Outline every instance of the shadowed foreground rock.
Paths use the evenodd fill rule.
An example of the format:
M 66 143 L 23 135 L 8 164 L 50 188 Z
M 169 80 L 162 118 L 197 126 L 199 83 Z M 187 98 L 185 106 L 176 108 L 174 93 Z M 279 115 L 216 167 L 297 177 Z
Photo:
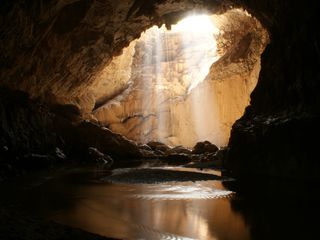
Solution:
M 107 240 L 113 238 L 107 238 L 78 229 L 62 225 L 54 222 L 23 215 L 16 212 L 0 209 L 0 239 L 3 240 L 69 240 L 73 239 L 78 240 Z
M 93 123 L 85 121 L 70 122 L 70 118 L 64 116 L 69 108 L 73 114 L 73 108 L 67 107 L 62 115 L 52 112 L 50 108 L 44 105 L 39 101 L 33 100 L 29 98 L 28 94 L 20 91 L 15 91 L 5 88 L 0 88 L 0 115 L 1 119 L 0 126 L 0 177 L 20 175 L 25 171 L 48 168 L 53 166 L 73 164 L 87 161 L 88 147 L 94 147 L 104 154 L 109 155 L 116 160 L 127 158 L 137 158 L 142 156 L 138 147 L 135 143 L 107 129 Z
M 232 136 L 229 144 L 230 148 L 226 164 L 227 168 L 232 170 L 233 175 L 240 177 L 247 177 L 251 175 L 256 175 L 293 178 L 298 176 L 312 180 L 317 179 L 320 175 L 320 166 L 318 144 L 314 137 L 320 135 L 319 118 L 310 116 L 297 117 L 295 116 L 288 116 L 276 118 L 270 118 L 263 116 L 250 120 L 248 115 L 236 122 L 232 131 Z
M 80 146 L 86 147 L 86 149 L 91 146 L 93 146 L 100 150 L 101 152 L 106 153 L 115 158 L 137 158 L 142 156 L 136 143 L 127 139 L 119 134 L 117 134 L 106 128 L 95 124 L 88 121 L 84 121 L 74 127 L 75 134 L 76 140 Z
M 218 151 L 219 149 L 218 147 L 208 141 L 203 141 L 205 142 L 198 142 L 194 147 L 192 151 L 192 153 L 196 154 L 207 153 L 214 153 Z

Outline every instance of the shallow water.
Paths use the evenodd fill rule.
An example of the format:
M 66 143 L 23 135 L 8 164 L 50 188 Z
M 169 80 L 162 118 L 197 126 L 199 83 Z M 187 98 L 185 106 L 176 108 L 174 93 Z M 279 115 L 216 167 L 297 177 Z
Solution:
M 232 210 L 230 202 L 232 192 L 225 189 L 219 181 L 172 182 L 157 184 L 123 184 L 111 183 L 96 181 L 105 173 L 80 170 L 76 170 L 51 179 L 32 190 L 27 205 L 38 213 L 57 222 L 106 236 L 123 239 L 250 239 L 248 229 L 241 216 Z M 114 172 L 121 172 L 121 169 Z
M 253 194 L 247 199 L 240 198 L 233 192 L 223 186 L 233 182 L 211 181 L 181 182 L 171 182 L 155 184 L 125 184 L 105 182 L 98 180 L 111 173 L 103 171 L 88 169 L 77 169 L 47 178 L 42 182 L 32 185 L 30 182 L 23 198 L 23 205 L 32 212 L 66 225 L 72 226 L 105 236 L 123 239 L 215 239 L 223 240 L 268 239 L 295 239 L 311 235 L 310 228 L 314 222 L 310 221 L 313 214 L 316 214 L 316 205 L 311 203 L 309 198 L 298 198 L 302 192 L 289 191 L 291 194 L 280 197 L 280 192 L 284 192 L 283 187 L 278 191 L 266 191 L 266 195 Z M 123 169 L 114 171 L 115 174 L 131 170 Z M 185 170 L 177 168 L 169 168 L 177 170 Z

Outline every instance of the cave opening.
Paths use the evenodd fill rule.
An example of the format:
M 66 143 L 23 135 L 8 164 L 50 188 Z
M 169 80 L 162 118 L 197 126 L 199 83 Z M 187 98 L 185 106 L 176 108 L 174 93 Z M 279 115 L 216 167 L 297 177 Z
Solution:
M 313 217 L 319 213 L 319 197 L 313 193 L 319 188 L 320 168 L 318 148 L 320 100 L 319 89 L 320 36 L 314 27 L 319 17 L 316 0 L 305 3 L 295 1 L 207 0 L 129 0 L 123 1 L 101 0 L 69 0 L 47 1 L 5 0 L 0 9 L 0 182 L 1 189 L 0 210 L 0 239 L 173 239 L 315 239 L 318 227 Z M 207 38 L 208 29 L 213 30 Z
M 124 48 L 121 55 L 113 58 L 112 62 L 106 66 L 91 88 L 96 100 L 93 116 L 101 124 L 122 135 L 139 143 L 147 143 L 151 141 L 157 141 L 172 146 L 181 145 L 190 149 L 198 142 L 207 140 L 221 147 L 227 145 L 232 125 L 243 113 L 245 108 L 249 103 L 251 93 L 257 82 L 260 69 L 260 56 L 267 43 L 268 35 L 259 22 L 245 11 L 240 9 L 234 9 L 220 15 L 189 13 L 181 20 L 167 29 L 165 25 L 152 27 L 142 33 L 139 39 L 132 41 L 128 47 Z

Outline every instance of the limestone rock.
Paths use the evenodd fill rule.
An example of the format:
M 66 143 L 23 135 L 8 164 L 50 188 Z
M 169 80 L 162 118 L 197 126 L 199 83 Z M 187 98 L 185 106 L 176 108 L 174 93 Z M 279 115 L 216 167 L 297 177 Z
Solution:
M 166 154 L 170 155 L 171 154 L 181 154 L 179 153 L 187 154 L 191 154 L 192 152 L 192 151 L 182 146 L 175 146 L 177 147 L 173 147 L 173 148 L 166 151 Z
M 104 169 L 111 167 L 114 162 L 114 160 L 109 156 L 100 152 L 97 148 L 91 147 L 88 148 L 88 153 L 90 160 L 94 162 L 95 163 L 99 164 L 99 165 L 104 167 Z
M 109 76 L 115 76 L 108 82 L 106 93 L 113 89 L 110 85 L 114 81 L 125 86 L 121 91 L 115 91 L 113 98 L 108 98 L 103 104 L 100 100 L 93 113 L 98 121 L 112 130 L 140 143 L 157 140 L 169 145 L 182 145 L 186 147 L 191 147 L 201 139 L 209 140 L 220 146 L 227 145 L 232 124 L 237 119 L 243 114 L 244 109 L 249 103 L 249 96 L 256 84 L 260 68 L 260 56 L 268 40 L 267 34 L 257 20 L 240 10 L 231 10 L 222 15 L 216 15 L 212 17 L 220 29 L 222 33 L 217 36 L 217 44 L 219 55 L 217 55 L 212 47 L 215 43 L 212 36 L 199 39 L 191 35 L 186 36 L 174 31 L 168 32 L 163 28 L 153 27 L 141 35 L 140 39 L 134 41 L 129 47 L 124 49 L 123 54 L 113 59 L 107 69 Z M 104 86 L 92 85 L 92 91 L 102 91 Z M 125 75 L 121 75 L 122 67 L 127 67 L 127 80 L 125 85 Z M 208 69 L 205 75 L 204 65 Z M 127 60 L 120 62 L 119 58 Z M 107 80 L 100 80 L 102 84 Z
M 216 166 L 219 167 L 225 167 L 225 162 L 228 156 L 228 151 L 229 151 L 227 147 L 223 148 L 221 148 L 217 151 L 213 157 L 213 160 Z
M 160 152 L 165 153 L 171 149 L 170 147 L 163 143 L 154 141 L 150 141 L 152 142 L 148 142 L 147 144 L 152 150 L 157 151 L 162 151 Z
M 312 116 L 295 117 L 293 116 L 285 115 L 281 117 L 273 118 L 262 116 L 251 119 L 245 116 L 237 122 L 232 131 L 229 148 L 228 155 L 225 162 L 227 168 L 231 171 L 233 175 L 241 178 L 252 175 L 259 175 L 281 177 L 294 178 L 298 175 L 310 180 L 317 179 L 320 173 L 320 164 L 318 160 L 318 143 L 310 136 L 320 134 L 320 129 L 318 123 L 320 118 Z M 286 138 L 290 135 L 290 139 Z
M 148 3 L 130 0 L 118 2 L 107 0 L 105 1 L 52 1 L 44 4 L 34 1 L 27 5 L 7 1 L 2 12 L 1 25 L 1 53 L 0 61 L 2 68 L 0 75 L 0 83 L 27 92 L 34 98 L 39 98 L 50 105 L 57 104 L 56 111 L 73 121 L 78 121 L 82 118 L 93 120 L 130 139 L 144 143 L 153 140 L 159 140 L 170 145 L 181 145 L 191 148 L 198 140 L 207 139 L 220 146 L 227 145 L 231 124 L 242 115 L 244 107 L 249 104 L 249 94 L 255 86 L 260 67 L 259 57 L 264 48 L 266 33 L 257 20 L 244 11 L 236 10 L 227 11 L 232 4 L 221 1 L 182 1 L 178 3 L 171 1 L 152 1 Z M 145 49 L 150 49 L 150 42 L 133 41 L 140 37 L 142 32 L 155 25 L 160 26 L 164 23 L 168 28 L 193 10 L 203 11 L 220 14 L 214 17 L 221 30 L 217 38 L 218 48 L 223 56 L 216 67 L 211 69 L 210 73 L 198 90 L 186 95 L 191 88 L 194 77 L 188 70 L 188 64 L 182 57 L 182 52 L 186 50 L 176 33 L 167 38 L 167 46 L 163 48 L 164 56 L 157 68 L 155 62 L 158 57 L 152 58 L 146 68 L 153 69 L 161 68 L 164 72 L 162 79 L 163 84 L 156 84 L 159 74 L 150 74 L 138 65 L 143 62 L 143 57 L 146 53 Z M 197 70 L 207 55 L 203 55 L 198 63 L 194 60 L 191 67 Z M 202 107 L 192 107 L 196 98 Z M 192 47 L 194 39 L 185 39 Z M 148 79 L 147 83 L 141 82 L 142 76 Z M 161 97 L 156 97 L 155 91 L 161 92 Z M 199 119 L 205 119 L 205 123 L 199 124 Z M 200 110 L 204 108 L 210 107 L 210 111 Z M 188 54 L 194 56 L 194 49 Z M 201 101 L 197 96 L 204 96 Z M 153 37 L 151 42 L 157 40 Z M 67 19 L 72 15 L 72 20 Z
M 192 151 L 192 153 L 196 154 L 211 153 L 215 153 L 220 149 L 215 145 L 213 144 L 208 141 L 203 141 L 205 142 L 198 142 L 194 147 Z
M 142 155 L 143 158 L 158 158 L 160 154 L 161 155 L 164 153 L 160 153 L 157 151 L 142 149 L 140 149 L 140 151 Z
M 66 160 L 67 157 L 66 156 L 62 150 L 60 148 L 56 147 L 55 150 L 55 157 L 61 160 Z
M 75 105 L 69 104 L 55 104 L 51 106 L 51 110 L 52 112 L 61 116 L 71 121 L 73 121 L 75 122 L 80 120 L 81 113 L 79 107 L 78 109 Z
M 145 144 L 141 144 L 143 145 L 139 145 L 139 149 L 141 150 L 145 150 L 152 151 L 152 149 L 149 145 Z
M 197 92 L 191 93 L 187 100 L 176 99 L 176 104 L 165 115 L 164 119 L 169 119 L 173 115 L 180 116 L 164 127 L 168 132 L 154 130 L 142 131 L 143 136 L 151 136 L 146 141 L 156 139 L 159 132 L 168 143 L 180 144 L 193 146 L 199 139 L 193 124 L 190 112 L 184 105 L 187 101 L 194 102 L 191 96 L 204 96 L 200 104 L 211 102 L 218 103 L 208 112 L 201 112 L 194 115 L 201 118 L 206 117 L 206 123 L 213 123 L 215 129 L 224 129 L 217 132 L 211 131 L 207 128 L 200 129 L 202 139 L 209 139 L 220 147 L 228 143 L 230 128 L 234 121 L 243 115 L 243 107 L 249 104 L 243 116 L 234 124 L 230 141 L 228 161 L 231 170 L 238 175 L 257 174 L 281 175 L 285 168 L 287 176 L 299 176 L 303 173 L 307 176 L 319 177 L 319 163 L 316 159 L 318 146 L 313 139 L 318 139 L 319 133 L 318 122 L 320 97 L 319 92 L 319 35 L 313 26 L 318 22 L 317 1 L 302 2 L 285 0 L 281 1 L 262 0 L 258 1 L 241 0 L 219 1 L 166 1 L 145 1 L 135 0 L 113 1 L 69 1 L 55 1 L 13 1 L 5 1 L 1 7 L 0 28 L 1 32 L 0 47 L 0 84 L 25 91 L 33 97 L 50 102 L 52 94 L 63 103 L 77 106 L 82 111 L 90 111 L 96 105 L 90 88 L 98 81 L 104 82 L 103 72 L 115 56 L 121 55 L 121 51 L 148 28 L 165 23 L 168 28 L 189 12 L 196 10 L 222 14 L 230 9 L 238 8 L 247 9 L 245 15 L 251 15 L 257 18 L 270 34 L 270 43 L 264 52 L 265 33 L 258 21 L 251 26 L 259 32 L 246 31 L 249 27 L 242 21 L 231 21 L 222 31 L 222 38 L 217 41 L 223 47 L 223 56 L 210 71 L 207 81 L 200 85 Z M 9 148 L 10 154 L 14 152 L 43 154 L 54 149 L 61 140 L 57 131 L 52 127 L 54 120 L 48 110 L 42 105 L 25 99 L 20 93 L 18 98 L 9 97 L 5 91 L 0 93 L 0 144 Z M 107 127 L 119 130 L 123 135 L 137 137 L 139 126 L 156 126 L 158 121 L 162 122 L 151 109 L 155 100 L 150 96 L 150 111 L 141 111 L 136 93 L 128 94 L 131 89 L 124 93 L 122 100 L 118 98 L 103 109 L 96 109 L 95 117 Z M 181 72 L 178 65 L 178 70 L 173 72 L 181 74 L 182 83 L 187 85 L 190 79 Z M 177 76 L 173 76 L 175 91 L 181 93 L 184 88 L 178 85 Z M 126 86 L 128 82 L 124 81 L 113 89 L 122 90 Z M 224 140 L 220 142 L 213 141 L 206 136 L 214 136 Z M 85 147 L 94 146 L 95 140 L 93 136 Z M 251 93 L 251 99 L 241 97 L 243 92 Z M 233 26 L 242 27 L 233 35 Z M 216 97 L 205 96 L 214 90 Z M 169 108 L 167 102 L 163 102 L 164 106 L 163 110 Z M 167 60 L 174 58 L 171 50 Z M 260 55 L 263 51 L 260 73 Z M 258 85 L 254 80 L 259 76 Z M 65 130 L 71 125 L 65 124 Z M 139 88 L 132 90 L 139 93 Z M 222 108 L 215 108 L 222 103 Z
M 0 88 L 0 145 L 4 146 L 2 152 L 7 155 L 9 161 L 14 161 L 14 156 L 20 156 L 18 157 L 29 156 L 26 158 L 41 159 L 36 155 L 43 156 L 49 153 L 54 153 L 57 146 L 61 144 L 57 133 L 55 117 L 50 111 L 49 108 L 38 102 L 30 99 L 27 93 L 19 91 L 15 91 L 5 88 Z
M 127 139 L 122 136 L 118 134 L 114 133 L 108 129 L 95 124 L 88 121 L 83 121 L 75 126 L 75 137 L 79 139 L 74 141 L 78 142 L 82 146 L 86 148 L 91 147 L 94 142 L 94 146 L 102 153 L 110 155 L 113 158 L 121 159 L 126 158 L 137 158 L 142 156 L 136 143 Z

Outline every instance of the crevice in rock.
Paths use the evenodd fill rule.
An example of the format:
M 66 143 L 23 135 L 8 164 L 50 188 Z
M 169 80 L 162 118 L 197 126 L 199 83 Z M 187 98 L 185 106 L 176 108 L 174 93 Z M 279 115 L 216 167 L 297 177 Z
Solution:
M 119 96 L 123 95 L 125 91 L 126 92 L 129 89 L 131 84 L 129 84 L 127 85 L 113 93 L 111 96 L 106 96 L 101 99 L 99 99 L 96 103 L 95 101 L 94 109 L 93 107 L 92 112 L 96 111 L 98 109 L 104 105 L 107 105 L 109 101 L 110 101 L 118 97 Z
M 147 115 L 139 114 L 137 114 L 129 116 L 128 116 L 120 121 L 123 123 L 125 123 L 133 118 L 138 118 L 144 120 L 152 116 L 154 117 L 158 116 L 154 113 L 151 113 Z

